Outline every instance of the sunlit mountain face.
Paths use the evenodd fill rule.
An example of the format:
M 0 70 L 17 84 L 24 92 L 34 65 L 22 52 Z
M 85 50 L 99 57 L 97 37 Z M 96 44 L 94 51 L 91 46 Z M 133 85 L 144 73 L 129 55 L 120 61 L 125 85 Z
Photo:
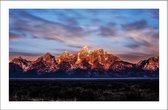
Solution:
M 138 77 L 158 77 L 159 69 L 159 9 L 9 9 L 9 42 L 10 76 L 13 77 Z
M 59 55 L 54 56 L 49 53 L 47 53 L 33 61 L 29 61 L 25 59 L 21 58 L 23 57 L 14 58 L 9 64 L 10 77 L 39 77 L 43 77 L 66 78 L 64 77 L 73 78 L 104 78 L 133 77 L 153 77 L 157 78 L 159 75 L 159 58 L 158 56 L 149 58 L 149 59 L 139 61 L 139 63 L 135 64 L 128 62 L 124 61 L 117 56 L 110 54 L 106 51 L 103 49 L 89 50 L 87 46 L 85 46 L 78 51 L 74 53 L 69 53 L 71 52 L 66 51 Z

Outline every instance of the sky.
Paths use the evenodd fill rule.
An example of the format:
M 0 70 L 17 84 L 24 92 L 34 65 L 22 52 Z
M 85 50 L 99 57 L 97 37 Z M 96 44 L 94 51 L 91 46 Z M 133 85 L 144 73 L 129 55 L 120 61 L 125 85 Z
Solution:
M 16 57 L 21 56 L 30 60 L 33 60 L 49 51 L 52 55 L 58 55 L 65 51 L 70 51 L 68 52 L 73 53 L 79 50 L 86 45 L 92 50 L 102 48 L 109 53 L 118 56 L 120 59 L 134 63 L 136 63 L 140 60 L 146 59 L 150 57 L 159 55 L 159 9 L 9 9 L 9 56 L 10 60 Z

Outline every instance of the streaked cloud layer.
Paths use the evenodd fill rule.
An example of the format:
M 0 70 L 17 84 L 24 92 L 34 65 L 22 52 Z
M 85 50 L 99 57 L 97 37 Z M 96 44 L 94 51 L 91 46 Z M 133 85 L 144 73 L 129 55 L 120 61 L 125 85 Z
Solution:
M 73 52 L 78 50 L 85 45 L 89 45 L 90 49 L 102 48 L 109 52 L 113 54 L 118 55 L 125 60 L 131 60 L 132 62 L 136 62 L 140 59 L 147 58 L 151 56 L 159 55 L 159 9 L 10 9 L 9 14 L 10 19 L 9 23 L 10 23 L 9 29 L 10 29 L 9 35 L 10 45 L 10 58 L 13 58 L 13 56 L 24 56 L 32 58 L 33 56 L 36 57 L 43 54 L 47 52 L 54 54 L 59 54 L 66 50 Z

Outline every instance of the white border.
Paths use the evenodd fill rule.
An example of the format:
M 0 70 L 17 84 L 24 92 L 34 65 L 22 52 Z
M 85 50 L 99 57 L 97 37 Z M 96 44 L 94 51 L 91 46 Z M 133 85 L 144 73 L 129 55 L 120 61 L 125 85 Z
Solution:
M 97 109 L 95 110 L 102 109 L 135 109 L 149 109 L 156 110 L 156 109 L 160 110 L 162 109 L 167 110 L 167 61 L 167 34 L 166 36 L 167 28 L 167 10 L 166 1 L 1 1 L 1 103 L 2 109 L 18 109 L 16 110 L 23 109 L 74 109 Z M 159 42 L 160 50 L 160 101 L 152 102 L 9 102 L 9 96 L 8 91 L 9 93 L 8 87 L 9 89 L 8 76 L 8 67 L 9 41 L 9 16 L 8 12 L 9 8 L 120 8 L 118 9 L 125 8 L 159 8 L 160 12 L 160 30 L 159 34 L 160 38 Z

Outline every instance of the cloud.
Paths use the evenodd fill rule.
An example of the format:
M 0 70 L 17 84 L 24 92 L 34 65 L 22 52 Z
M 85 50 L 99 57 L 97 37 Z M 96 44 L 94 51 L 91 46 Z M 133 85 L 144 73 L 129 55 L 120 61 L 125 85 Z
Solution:
M 138 41 L 133 38 L 126 38 L 130 40 L 130 42 L 124 45 L 127 47 L 133 49 L 137 49 L 143 46 L 147 47 L 151 47 L 149 46 L 151 45 L 148 41 L 142 40 L 139 39 Z
M 100 29 L 100 35 L 103 37 L 109 36 L 107 37 L 111 36 L 115 36 L 117 34 L 117 30 L 116 25 L 115 23 L 109 23 L 105 26 L 101 26 Z
M 74 25 L 64 24 L 61 23 L 48 21 L 35 16 L 24 11 L 19 11 L 19 15 L 20 14 L 18 17 L 14 15 L 10 15 L 10 17 L 12 20 L 10 24 L 11 24 L 11 28 L 9 28 L 13 31 L 19 31 L 25 33 L 31 33 L 33 37 L 34 36 L 41 38 L 57 40 L 58 41 L 67 42 L 68 40 L 73 38 L 73 39 L 78 41 L 83 37 L 82 28 L 78 26 Z
M 140 20 L 138 21 L 137 21 L 130 23 L 122 25 L 123 29 L 128 30 L 138 30 L 143 29 L 147 27 L 147 23 L 146 20 Z
M 147 21 L 142 19 L 142 20 L 137 21 L 130 23 L 122 25 L 121 25 L 123 30 L 122 31 L 119 36 L 124 36 L 121 39 L 125 38 L 126 42 L 125 41 L 124 46 L 128 48 L 127 51 L 128 52 L 130 52 L 129 56 L 125 55 L 126 58 L 131 59 L 131 58 L 135 60 L 134 57 L 138 59 L 139 57 L 146 58 L 145 56 L 153 56 L 157 54 L 158 56 L 159 52 L 159 29 L 148 25 Z M 139 53 L 137 54 L 136 54 L 132 53 L 134 52 Z M 137 55 L 139 54 L 140 54 L 141 55 Z M 144 56 L 139 56 L 142 55 Z M 128 57 L 131 56 L 130 58 Z M 122 54 L 124 54 L 123 52 Z
M 63 52 L 67 51 L 71 54 L 75 52 L 77 52 L 73 49 L 68 49 L 68 51 L 65 47 L 64 49 L 60 49 L 56 48 L 58 49 L 51 49 L 54 50 L 53 55 L 57 56 L 61 56 L 59 55 L 63 53 Z
M 18 40 L 23 39 L 23 37 L 21 35 L 11 32 L 9 34 L 9 40 L 12 41 L 20 41 Z
M 72 45 L 67 45 L 70 47 L 79 49 L 83 47 L 82 46 Z
M 105 10 L 94 9 L 96 10 L 90 9 L 48 9 L 50 10 L 43 9 L 39 10 L 33 9 L 32 10 L 26 9 L 10 9 L 10 25 L 9 29 L 10 33 L 10 47 L 13 47 L 12 51 L 15 49 L 20 52 L 26 52 L 30 51 L 30 53 L 35 52 L 44 52 L 48 51 L 61 53 L 64 50 L 72 51 L 76 51 L 85 45 L 87 45 L 93 49 L 99 48 L 103 48 L 109 52 L 113 53 L 122 54 L 128 54 L 133 52 L 138 53 L 145 54 L 147 53 L 151 55 L 154 54 L 159 53 L 159 31 L 157 23 L 159 22 L 158 19 L 153 18 L 158 16 L 158 10 L 123 10 L 103 9 Z M 139 56 L 134 54 L 133 56 Z M 137 16 L 133 15 L 137 14 Z
M 139 52 L 143 54 L 147 53 L 151 55 L 154 54 L 159 53 L 159 30 L 156 28 L 155 28 L 148 27 L 144 28 L 140 30 L 127 30 L 124 32 L 127 37 L 134 39 L 134 41 L 131 41 L 134 43 L 129 43 L 124 46 L 128 47 L 130 50 L 131 48 L 131 51 Z
M 154 18 L 157 19 L 159 19 L 159 9 L 151 9 L 153 10 L 149 10 L 150 15 Z
M 9 53 L 12 57 L 12 55 L 19 56 L 39 56 L 43 54 L 41 53 L 35 53 L 23 52 L 11 52 Z

